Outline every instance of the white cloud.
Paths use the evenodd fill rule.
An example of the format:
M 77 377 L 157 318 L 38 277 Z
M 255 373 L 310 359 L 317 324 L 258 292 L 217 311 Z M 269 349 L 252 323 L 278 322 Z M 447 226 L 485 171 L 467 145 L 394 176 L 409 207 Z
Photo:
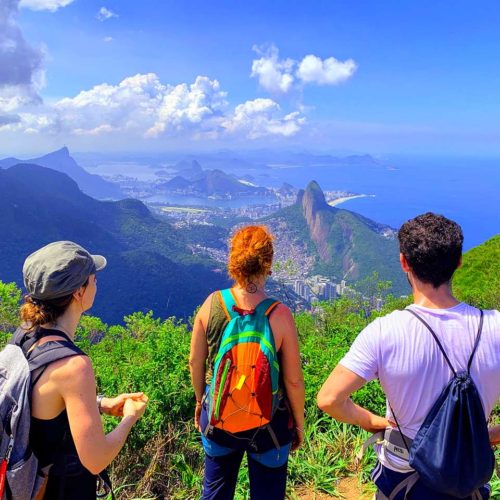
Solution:
M 279 50 L 273 45 L 264 51 L 254 45 L 253 50 L 263 57 L 253 60 L 251 76 L 258 78 L 260 86 L 266 90 L 273 93 L 285 93 L 290 90 L 294 82 L 294 78 L 292 72 L 295 62 L 291 59 L 279 61 Z
M 22 8 L 26 8 L 37 11 L 46 10 L 53 12 L 57 11 L 60 8 L 65 7 L 73 2 L 75 0 L 21 0 L 19 6 Z
M 129 76 L 116 85 L 104 83 L 84 91 L 73 97 L 67 97 L 53 103 L 17 112 L 16 117 L 11 114 L 0 122 L 0 129 L 11 131 L 59 136 L 128 136 L 142 137 L 151 139 L 169 137 L 185 137 L 199 139 L 214 139 L 229 137 L 254 139 L 267 136 L 281 136 L 288 137 L 298 132 L 304 123 L 304 119 L 297 111 L 286 115 L 277 103 L 270 99 L 258 99 L 241 104 L 231 110 L 227 101 L 227 93 L 221 89 L 219 82 L 199 75 L 192 84 L 183 83 L 176 85 L 163 84 L 155 73 Z
M 291 136 L 298 132 L 305 122 L 305 118 L 301 117 L 299 112 L 293 112 L 281 118 L 280 107 L 274 100 L 258 98 L 254 100 L 248 101 L 236 107 L 232 116 L 223 122 L 223 127 L 229 132 L 243 134 L 250 139 L 255 139 L 266 136 L 273 135 L 279 135 L 287 137 Z
M 96 17 L 99 21 L 103 22 L 109 19 L 118 17 L 118 15 L 109 9 L 105 7 L 101 7 L 98 12 L 96 16 Z
M 42 51 L 31 46 L 25 39 L 17 23 L 18 9 L 18 0 L 7 0 L 0 4 L 0 86 L 32 85 L 36 73 L 41 70 L 43 56 Z
M 19 0 L 0 0 L 0 114 L 4 115 L 12 112 L 23 106 L 42 101 L 37 93 L 44 83 L 44 76 L 43 63 L 44 55 L 41 49 L 31 46 L 25 39 L 17 22 Z M 4 125 L 7 120 L 1 120 Z
M 346 80 L 352 76 L 358 67 L 351 58 L 343 62 L 331 57 L 324 60 L 314 55 L 307 55 L 300 62 L 291 58 L 279 60 L 279 52 L 276 46 L 272 45 L 264 49 L 254 46 L 253 49 L 261 58 L 253 60 L 251 77 L 257 78 L 261 87 L 274 94 L 285 94 L 306 84 L 329 85 L 334 85 Z
M 342 62 L 332 57 L 322 60 L 318 57 L 314 55 L 307 55 L 300 63 L 297 72 L 297 77 L 305 83 L 315 83 L 321 85 L 332 85 L 340 83 L 348 79 L 353 75 L 357 68 L 356 63 L 351 59 Z

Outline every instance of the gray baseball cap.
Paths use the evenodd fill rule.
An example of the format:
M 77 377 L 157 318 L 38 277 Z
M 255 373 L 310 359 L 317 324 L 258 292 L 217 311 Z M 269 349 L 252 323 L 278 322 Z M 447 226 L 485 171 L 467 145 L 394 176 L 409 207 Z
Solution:
M 28 256 L 23 267 L 24 284 L 29 294 L 35 299 L 44 300 L 56 299 L 72 293 L 82 286 L 91 274 L 101 270 L 106 266 L 107 262 L 103 256 L 93 255 L 76 243 L 69 241 L 58 241 L 47 245 Z

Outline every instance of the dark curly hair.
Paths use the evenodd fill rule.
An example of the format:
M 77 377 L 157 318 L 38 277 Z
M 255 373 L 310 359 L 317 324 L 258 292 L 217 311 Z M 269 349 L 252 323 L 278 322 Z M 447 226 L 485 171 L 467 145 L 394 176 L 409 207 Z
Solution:
M 450 281 L 454 272 L 458 268 L 462 254 L 463 236 L 461 227 L 455 222 L 441 215 L 428 212 L 404 223 L 398 233 L 398 237 L 400 245 L 400 250 L 413 272 L 420 281 L 432 284 L 435 288 Z

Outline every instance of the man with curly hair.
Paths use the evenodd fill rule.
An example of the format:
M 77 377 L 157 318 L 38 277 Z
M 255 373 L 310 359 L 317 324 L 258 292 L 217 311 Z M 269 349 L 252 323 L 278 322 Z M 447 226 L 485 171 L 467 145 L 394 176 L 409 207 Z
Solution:
M 457 371 L 465 371 L 478 333 L 481 314 L 479 310 L 453 297 L 451 285 L 452 276 L 461 263 L 463 233 L 458 224 L 440 215 L 426 213 L 404 223 L 398 234 L 400 246 L 400 261 L 413 292 L 413 304 L 403 311 L 396 311 L 375 320 L 360 333 L 346 355 L 327 379 L 318 395 L 318 406 L 337 420 L 357 425 L 370 432 L 392 430 L 399 431 L 410 440 L 414 438 L 432 407 L 450 380 L 450 368 L 437 343 L 422 320 L 432 329 Z M 500 394 L 500 314 L 497 310 L 484 311 L 481 338 L 472 360 L 470 374 L 478 390 L 485 415 L 489 416 Z M 405 443 L 388 446 L 387 439 L 375 446 L 378 462 L 371 476 L 378 489 L 377 499 L 390 498 L 396 500 L 406 498 L 404 489 L 396 494 L 395 488 L 414 471 L 405 457 Z M 389 402 L 385 417 L 378 416 L 354 403 L 350 398 L 351 394 L 373 379 L 379 380 Z M 411 491 L 411 499 L 447 499 L 452 497 L 435 493 L 418 481 Z M 489 428 L 490 441 L 493 446 L 500 441 L 500 425 Z M 489 485 L 479 488 L 482 499 L 490 498 Z

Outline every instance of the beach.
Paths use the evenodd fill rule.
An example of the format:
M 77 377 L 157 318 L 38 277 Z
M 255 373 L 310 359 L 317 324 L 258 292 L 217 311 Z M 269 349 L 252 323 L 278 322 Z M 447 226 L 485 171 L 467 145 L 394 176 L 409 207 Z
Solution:
M 359 198 L 372 197 L 376 196 L 374 195 L 360 194 L 359 195 L 355 195 L 342 197 L 334 199 L 335 200 L 328 201 L 329 206 L 336 206 L 347 201 Z

